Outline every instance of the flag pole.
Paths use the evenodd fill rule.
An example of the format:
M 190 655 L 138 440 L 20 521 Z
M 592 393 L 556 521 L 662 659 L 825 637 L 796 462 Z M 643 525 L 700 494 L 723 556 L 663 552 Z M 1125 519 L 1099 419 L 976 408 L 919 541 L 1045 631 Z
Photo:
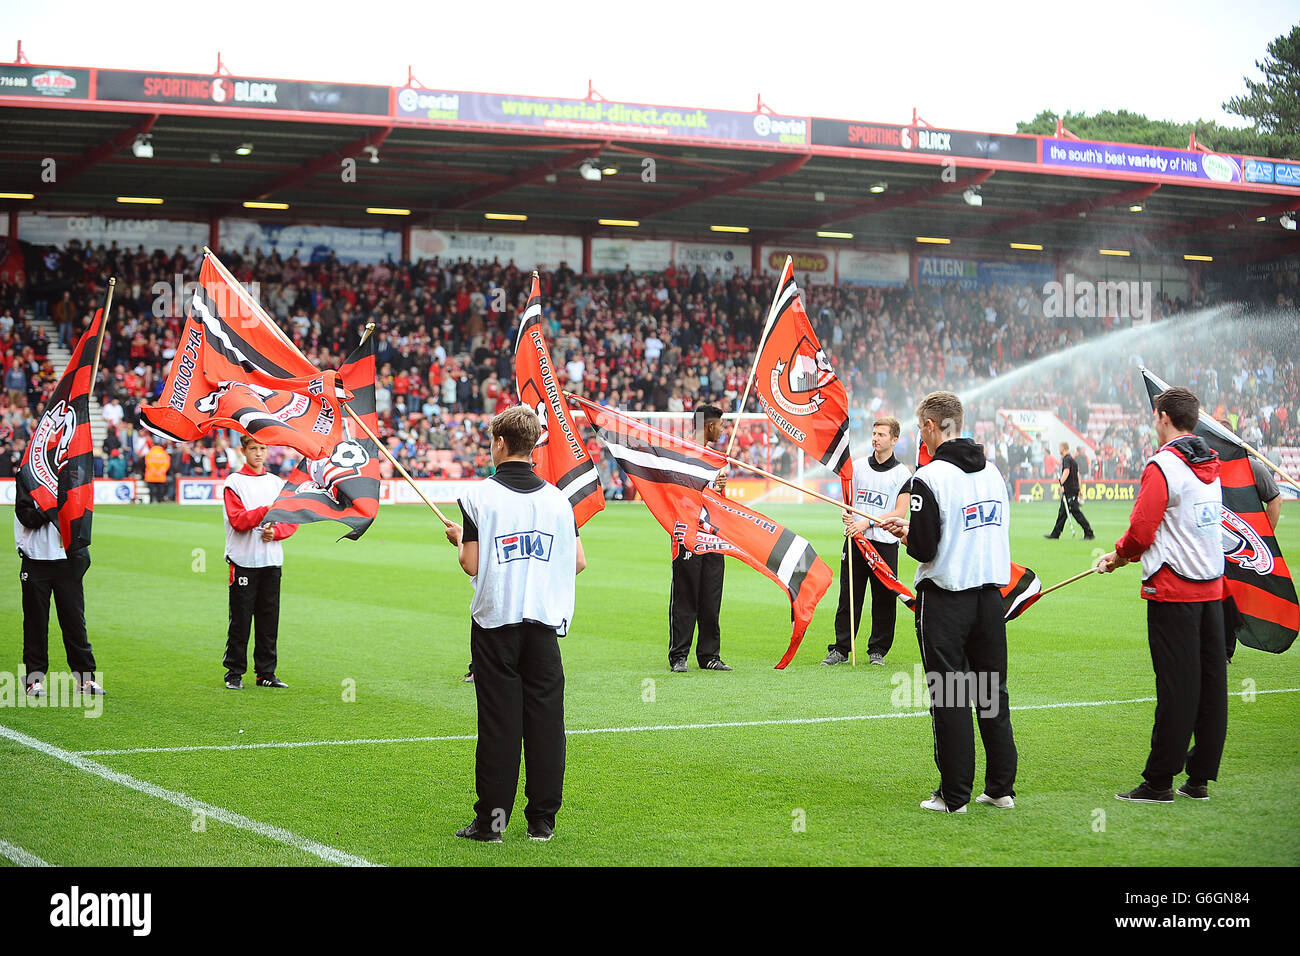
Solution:
M 841 502 L 807 487 L 785 479 L 763 469 L 735 458 L 727 457 L 730 463 L 807 495 L 814 498 L 834 505 L 842 510 L 855 514 L 877 525 L 884 524 L 878 518 L 862 511 L 845 502 Z
M 780 295 L 780 285 L 769 308 L 769 313 L 756 350 L 754 362 L 746 382 L 746 387 L 737 414 L 738 416 L 744 413 L 752 385 L 756 377 L 763 346 L 776 317 L 776 305 Z M 738 417 L 732 431 L 727 448 L 726 455 L 730 460 L 738 432 L 740 421 Z M 786 264 L 792 264 L 792 259 L 788 254 Z
M 1238 440 L 1243 448 L 1249 453 L 1263 462 L 1266 466 L 1274 471 L 1286 482 L 1298 491 L 1300 491 L 1300 484 L 1285 471 L 1264 456 L 1250 445 L 1242 440 L 1238 436 Z
M 89 391 L 93 395 L 99 367 L 102 345 L 109 319 L 116 281 L 115 277 L 111 277 L 108 281 L 104 305 L 102 310 L 100 326 L 97 334 Z
M 1056 590 L 1081 579 L 1089 575 L 1097 572 L 1096 567 L 1092 567 L 1052 586 L 1041 591 L 1038 597 L 1040 598 Z
M 387 447 L 352 409 L 349 404 L 343 403 L 344 409 L 359 425 L 364 432 L 375 444 L 378 449 L 393 465 L 400 474 L 446 526 L 450 527 L 452 523 L 437 506 L 416 483 L 414 479 L 389 451 Z

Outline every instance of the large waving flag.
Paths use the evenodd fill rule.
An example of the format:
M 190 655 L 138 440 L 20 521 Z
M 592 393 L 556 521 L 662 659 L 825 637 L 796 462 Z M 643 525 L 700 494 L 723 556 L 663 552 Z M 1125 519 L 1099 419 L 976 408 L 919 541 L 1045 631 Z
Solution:
M 280 522 L 300 524 L 323 520 L 336 520 L 348 526 L 347 538 L 356 540 L 368 529 L 377 514 L 380 485 L 379 451 L 373 440 L 349 419 L 344 422 L 342 439 L 325 458 L 301 462 L 288 477 L 284 487 L 265 518 L 267 523 Z M 344 385 L 354 396 L 349 405 L 350 410 L 358 415 L 372 433 L 379 434 L 375 400 L 375 352 L 373 335 L 368 335 L 338 371 Z
M 1300 608 L 1293 579 L 1270 526 L 1257 491 L 1247 451 L 1239 438 L 1202 412 L 1195 431 L 1220 456 L 1223 505 L 1221 516 L 1227 590 L 1239 613 L 1235 623 L 1238 640 L 1245 645 L 1274 653 L 1284 653 L 1300 633 Z M 1140 369 L 1151 400 L 1171 386 L 1145 368 Z
M 172 441 L 196 441 L 217 428 L 233 428 L 269 445 L 287 445 L 314 459 L 327 457 L 343 438 L 341 401 L 352 397 L 338 385 L 337 372 L 317 370 L 210 252 L 205 252 L 199 283 L 188 304 L 189 315 L 158 404 L 141 407 L 141 420 L 150 430 Z
M 516 342 L 515 369 L 516 384 L 520 402 L 535 410 L 544 427 L 533 454 L 537 474 L 566 494 L 573 508 L 579 528 L 591 517 L 604 508 L 605 500 L 597 468 L 587 452 L 562 393 L 545 339 L 541 318 L 541 296 L 538 276 L 534 272 L 530 294 L 521 322 Z
M 17 509 L 38 509 L 50 523 L 58 524 L 64 551 L 70 553 L 91 544 L 93 508 L 93 442 L 89 417 L 89 396 L 104 311 L 99 308 L 88 328 L 77 342 L 65 372 L 47 401 L 44 412 L 24 453 L 16 483 Z
M 844 384 L 838 378 L 808 319 L 795 282 L 791 257 L 787 257 L 756 363 L 754 384 L 761 407 L 778 429 L 805 452 L 823 463 L 840 477 L 846 488 L 851 488 L 852 464 L 849 446 L 848 398 Z
M 816 606 L 832 582 L 832 573 L 807 540 L 761 514 L 730 501 L 708 486 L 726 459 L 715 452 L 674 437 L 608 409 L 575 397 L 604 445 L 632 481 L 656 520 L 671 536 L 674 558 L 684 549 L 693 554 L 718 553 L 738 558 L 783 588 L 791 603 L 793 630 L 788 648 L 775 667 L 783 670 L 797 653 Z

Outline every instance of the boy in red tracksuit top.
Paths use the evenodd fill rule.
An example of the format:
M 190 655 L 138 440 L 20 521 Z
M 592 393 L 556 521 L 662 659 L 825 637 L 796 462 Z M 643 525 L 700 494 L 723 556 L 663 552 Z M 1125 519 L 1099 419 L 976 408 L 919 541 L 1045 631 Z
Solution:
M 226 688 L 242 690 L 242 676 L 247 668 L 247 648 L 251 623 L 256 619 L 254 666 L 257 686 L 280 688 L 288 687 L 276 677 L 278 616 L 283 549 L 280 542 L 294 533 L 298 525 L 283 523 L 265 523 L 264 519 L 283 487 L 283 480 L 265 470 L 267 447 L 246 435 L 241 439 L 246 464 L 224 480 L 224 520 L 226 535 L 226 560 L 230 564 L 228 640 L 224 659 Z
M 1142 565 L 1142 597 L 1147 600 L 1148 637 L 1157 686 L 1157 703 L 1149 758 L 1143 771 L 1144 783 L 1117 799 L 1148 803 L 1174 803 L 1173 776 L 1186 769 L 1189 778 L 1176 792 L 1192 799 L 1209 800 L 1208 781 L 1217 779 L 1227 728 L 1227 677 L 1222 599 L 1225 593 L 1221 524 L 1222 497 L 1217 454 L 1194 432 L 1200 407 L 1196 396 L 1185 388 L 1170 388 L 1154 399 L 1154 420 L 1160 448 L 1145 465 L 1129 528 L 1110 553 L 1098 560 L 1096 569 L 1104 574 L 1139 558 Z

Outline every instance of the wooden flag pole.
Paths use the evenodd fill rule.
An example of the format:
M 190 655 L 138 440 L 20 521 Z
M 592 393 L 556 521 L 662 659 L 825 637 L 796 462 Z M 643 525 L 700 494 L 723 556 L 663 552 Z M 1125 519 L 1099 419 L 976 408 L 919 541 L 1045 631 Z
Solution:
M 90 395 L 94 394 L 103 342 L 109 319 L 115 288 L 116 278 L 109 278 L 104 305 L 102 310 L 100 326 L 97 335 L 89 389 Z
M 1243 448 L 1249 453 L 1258 459 L 1275 472 L 1286 482 L 1298 491 L 1300 491 L 1300 484 L 1282 469 L 1264 456 L 1250 445 L 1238 438 Z
M 361 428 L 374 443 L 379 450 L 393 465 L 400 475 L 404 478 L 444 524 L 447 528 L 453 524 L 429 497 L 424 492 L 401 464 L 389 451 L 387 447 L 352 409 L 346 402 L 343 406 L 346 412 L 359 424 Z
M 820 500 L 834 505 L 842 510 L 855 514 L 877 525 L 884 524 L 879 519 L 858 509 L 847 503 L 841 502 L 807 487 L 782 478 L 759 467 L 728 456 L 727 461 L 741 468 Z
M 778 284 L 777 292 L 769 309 L 769 313 L 757 347 L 754 361 L 737 414 L 743 414 L 747 405 L 752 385 L 756 377 L 759 362 L 764 344 L 776 317 L 776 305 L 780 295 L 780 288 Z M 732 431 L 727 448 L 726 455 L 730 460 L 732 454 L 740 425 L 739 416 Z M 791 262 L 791 257 L 787 256 L 787 262 Z
M 1041 591 L 1038 597 L 1040 598 L 1056 590 L 1081 579 L 1089 575 L 1097 572 L 1097 568 L 1094 566 L 1069 578 Z

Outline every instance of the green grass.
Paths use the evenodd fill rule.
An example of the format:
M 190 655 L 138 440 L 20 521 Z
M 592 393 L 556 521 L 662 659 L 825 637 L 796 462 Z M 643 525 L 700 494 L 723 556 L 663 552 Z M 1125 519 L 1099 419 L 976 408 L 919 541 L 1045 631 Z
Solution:
M 474 744 L 469 740 L 95 756 L 103 766 L 381 864 L 769 864 L 1198 865 L 1300 863 L 1300 835 L 1290 807 L 1300 779 L 1295 732 L 1300 694 L 1280 693 L 1232 701 L 1223 769 L 1210 804 L 1124 805 L 1111 795 L 1138 783 L 1151 732 L 1152 703 L 1018 711 L 1012 715 L 1020 758 L 1015 811 L 973 805 L 961 818 L 925 813 L 917 805 L 937 782 L 928 717 L 572 735 L 557 840 L 540 846 L 525 839 L 521 795 L 503 846 L 469 844 L 451 835 L 471 818 Z M 460 682 L 468 656 L 468 584 L 432 515 L 417 508 L 386 508 L 361 542 L 336 541 L 341 525 L 307 525 L 286 546 L 279 672 L 292 689 L 228 691 L 222 685 L 227 583 L 220 512 L 214 508 L 100 507 L 86 588 L 90 634 L 109 696 L 98 720 L 71 709 L 0 708 L 0 724 L 70 751 L 474 734 L 474 689 Z M 579 578 L 576 623 L 562 644 L 567 672 L 566 721 L 571 730 L 897 714 L 894 676 L 919 664 L 911 615 L 903 610 L 886 668 L 819 666 L 833 632 L 834 590 L 821 603 L 800 654 L 785 673 L 772 669 L 789 639 L 789 607 L 775 586 L 738 562 L 728 561 L 723 611 L 723 656 L 737 671 L 669 674 L 666 664 L 669 564 L 666 537 L 641 504 L 613 505 L 583 529 L 590 569 Z M 191 813 L 0 737 L 0 838 L 56 864 L 110 865 L 319 864 L 315 855 L 213 820 L 194 833 Z M 1135 567 L 1110 577 L 1085 579 L 1044 600 L 1009 627 L 1011 705 L 1119 701 L 1155 695 Z M 1081 540 L 1043 541 L 1055 511 L 1050 504 L 1023 504 L 1013 507 L 1013 556 L 1050 584 L 1088 566 L 1093 548 Z M 1296 650 L 1280 657 L 1243 648 L 1229 671 L 1230 690 L 1300 688 Z M 21 672 L 21 604 L 15 553 L 0 559 L 0 621 L 8 638 L 0 671 Z M 822 556 L 835 556 L 839 518 L 834 508 L 773 506 L 770 514 L 811 538 Z M 1128 504 L 1089 505 L 1101 544 L 1112 542 L 1124 526 Z M 1285 554 L 1300 556 L 1300 512 L 1287 505 L 1280 535 Z M 66 667 L 56 622 L 51 623 L 51 668 Z

